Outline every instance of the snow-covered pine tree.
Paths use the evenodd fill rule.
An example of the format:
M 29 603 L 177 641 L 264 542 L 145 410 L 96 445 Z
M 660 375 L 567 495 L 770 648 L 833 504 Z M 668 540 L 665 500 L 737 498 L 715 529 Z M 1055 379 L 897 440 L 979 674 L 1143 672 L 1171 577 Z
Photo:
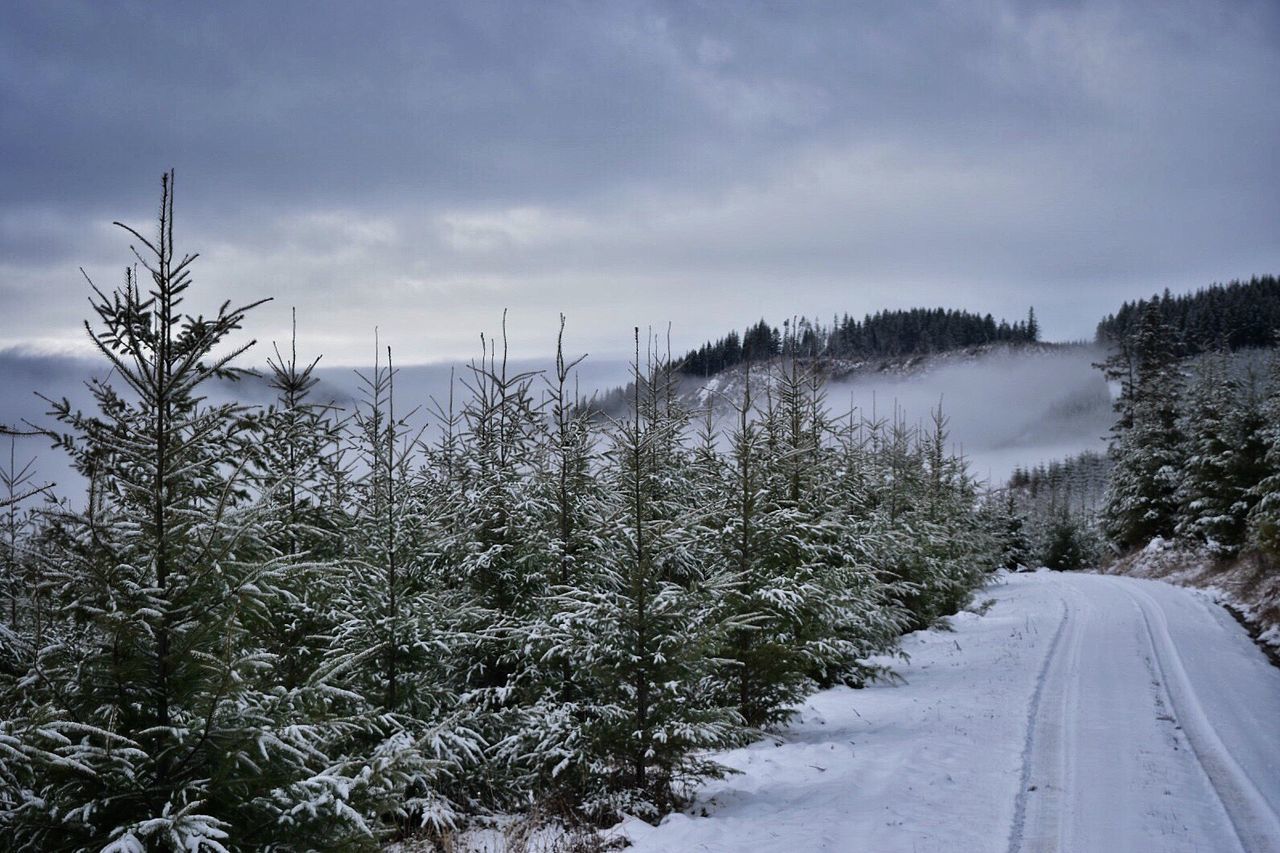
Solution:
M 1071 513 L 1065 505 L 1057 511 L 1048 525 L 1047 538 L 1043 559 L 1044 565 L 1057 570 L 1076 570 L 1085 568 L 1094 557 L 1088 545 L 1087 535 L 1079 518 Z
M 287 357 L 275 346 L 274 357 L 268 357 L 268 384 L 278 393 L 275 402 L 260 415 L 252 469 L 253 482 L 270 506 L 263 523 L 263 543 L 273 555 L 287 558 L 279 597 L 271 603 L 271 611 L 259 640 L 277 659 L 270 678 L 288 689 L 302 686 L 321 663 L 335 626 L 332 603 L 336 595 L 336 560 L 342 550 L 343 505 L 327 493 L 332 472 L 341 468 L 342 424 L 336 419 L 334 406 L 316 402 L 310 397 L 319 379 L 313 374 L 320 358 L 301 363 L 297 357 L 296 315 Z
M 1026 529 L 1026 520 L 1019 509 L 1013 491 L 1009 490 L 1002 501 L 992 497 L 985 503 L 991 510 L 992 527 L 1000 550 L 998 559 L 1000 567 L 1012 571 L 1031 564 L 1031 545 Z
M 736 709 L 748 726 L 759 727 L 786 719 L 790 706 L 812 688 L 811 673 L 823 663 L 812 659 L 814 635 L 828 640 L 832 627 L 815 623 L 829 593 L 814 576 L 816 567 L 799 511 L 790 500 L 792 465 L 782 465 L 786 450 L 773 453 L 755 413 L 749 365 L 743 395 L 735 405 L 735 424 L 728 438 L 727 463 L 704 469 L 720 481 L 708 484 L 706 505 L 713 511 L 707 530 L 716 561 L 728 569 L 733 581 L 716 603 L 718 618 L 728 629 L 718 656 L 724 669 L 718 677 L 722 702 Z M 785 503 L 777 501 L 769 486 L 776 476 L 782 480 Z
M 367 821 L 374 835 L 387 831 L 386 823 L 442 831 L 458 821 L 458 800 L 470 796 L 460 777 L 479 764 L 483 744 L 457 694 L 455 671 L 461 643 L 455 624 L 466 617 L 441 585 L 437 542 L 441 508 L 429 505 L 417 481 L 417 451 L 422 430 L 412 428 L 409 414 L 396 410 L 395 371 L 389 346 L 384 354 L 376 347 L 373 369 L 358 373 L 363 393 L 353 415 L 352 450 L 357 471 L 334 605 L 336 626 L 330 652 L 315 680 L 346 691 L 360 700 L 342 746 L 341 773 L 355 770 L 360 776 L 355 788 L 367 819 L 377 816 L 382 826 Z
M 868 466 L 860 457 L 865 447 L 849 448 L 843 443 L 853 437 L 842 434 L 827 410 L 825 379 L 812 365 L 799 368 L 793 363 L 774 376 L 786 428 L 780 447 L 785 470 L 793 459 L 803 461 L 799 471 L 791 467 L 783 478 L 772 477 L 772 499 L 794 519 L 794 527 L 780 529 L 786 537 L 798 543 L 800 576 L 812 585 L 803 602 L 801 628 L 795 639 L 809 661 L 809 677 L 820 686 L 841 682 L 858 686 L 883 673 L 883 668 L 865 663 L 863 658 L 893 649 L 907 622 L 898 601 L 902 591 L 892 574 L 882 570 L 876 558 L 886 542 L 874 513 L 869 513 L 868 489 L 863 475 Z
M 1273 561 L 1280 561 L 1280 357 L 1273 356 L 1266 398 L 1261 409 L 1265 426 L 1258 432 L 1265 449 L 1261 479 L 1251 491 L 1250 498 L 1256 502 L 1248 514 L 1248 540 L 1250 547 Z
M 1234 500 L 1227 510 L 1235 522 L 1231 531 L 1234 536 L 1231 542 L 1233 552 L 1237 552 L 1247 546 L 1249 539 L 1249 518 L 1260 497 L 1259 487 L 1271 471 L 1268 459 L 1268 430 L 1271 424 L 1266 411 L 1266 387 L 1251 365 L 1236 381 L 1237 392 L 1235 405 L 1229 410 L 1226 425 L 1234 450 L 1227 467 L 1226 474 Z
M 567 359 L 564 348 L 565 317 L 561 315 L 554 368 L 543 376 L 545 387 L 536 447 L 521 474 L 524 489 L 531 490 L 532 499 L 524 501 L 526 514 L 520 524 L 536 523 L 539 530 L 520 533 L 521 549 L 544 549 L 544 559 L 526 563 L 525 571 L 542 571 L 528 596 L 508 613 L 516 648 L 511 657 L 520 670 L 509 702 L 515 703 L 514 714 L 508 715 L 508 733 L 494 746 L 493 759 L 508 771 L 508 785 L 516 794 L 532 795 L 542 808 L 569 813 L 589 792 L 592 779 L 586 728 L 594 699 L 593 685 L 577 668 L 574 625 L 577 602 L 574 594 L 590 581 L 592 568 L 600 550 L 602 494 L 592 468 L 597 444 L 589 411 L 580 403 L 574 370 L 586 356 Z
M 981 584 L 984 573 L 992 567 L 990 556 L 994 549 L 989 540 L 990 532 L 976 516 L 976 493 L 962 460 L 948 451 L 948 421 L 940 401 L 932 412 L 928 430 L 921 436 L 924 471 L 922 479 L 924 490 L 922 510 L 914 521 L 928 546 L 926 560 L 928 566 L 927 615 L 930 620 L 957 611 L 967 603 L 974 589 Z
M 582 806 L 590 813 L 608 814 L 621 810 L 652 817 L 666 812 L 676 802 L 680 785 L 718 771 L 704 751 L 732 742 L 741 721 L 736 713 L 716 706 L 707 692 L 712 652 L 720 636 L 708 602 L 718 580 L 699 565 L 694 519 L 697 509 L 686 500 L 691 478 L 680 437 L 687 418 L 665 390 L 673 379 L 670 363 L 663 360 L 646 371 L 640 360 L 638 329 L 630 414 L 613 426 L 603 472 L 610 512 L 602 515 L 600 555 L 574 594 L 575 665 L 591 682 L 593 697 L 587 728 L 591 775 L 596 786 Z
M 39 572 L 36 513 L 26 504 L 37 496 L 40 490 L 34 483 L 34 459 L 18 464 L 16 435 L 11 433 L 7 463 L 0 470 L 0 604 L 3 608 L 0 618 L 0 831 L 20 799 L 19 791 L 25 786 L 23 779 L 32 769 L 20 751 L 21 743 L 12 732 L 13 721 L 18 720 L 29 710 L 20 684 L 31 672 L 39 649 L 43 647 L 47 618 L 44 591 Z M 9 750 L 16 748 L 20 750 L 12 755 Z
M 17 454 L 17 435 L 10 435 L 7 464 L 0 468 L 0 581 L 3 585 L 3 599 L 0 603 L 5 610 L 0 622 L 6 624 L 11 636 L 10 642 L 21 634 L 30 633 L 27 626 L 20 625 L 20 617 L 34 616 L 31 597 L 36 590 L 32 569 L 29 541 L 33 534 L 37 519 L 29 503 L 45 489 L 36 483 L 35 460 L 31 458 L 19 465 Z M 0 658 L 0 668 L 5 668 L 8 662 Z
M 591 468 L 594 443 L 589 415 L 580 404 L 576 390 L 571 394 L 568 384 L 576 368 L 587 356 L 583 355 L 569 361 L 564 354 L 564 333 L 565 317 L 561 315 L 553 377 L 546 378 L 548 419 L 545 433 L 546 451 L 550 464 L 542 467 L 554 492 L 555 534 L 552 545 L 559 569 L 554 583 L 563 587 L 573 586 L 575 579 L 575 566 L 581 555 L 592 547 L 592 523 L 596 520 L 590 510 L 593 494 Z
M 50 513 L 49 577 L 58 624 L 51 626 L 25 696 L 26 712 L 14 729 L 8 757 L 28 767 L 8 828 L 15 849 L 212 849 L 262 847 L 282 837 L 262 799 L 322 767 L 308 731 L 293 727 L 276 697 L 256 687 L 271 662 L 251 640 L 278 589 L 280 564 L 261 560 L 263 507 L 248 488 L 244 460 L 251 455 L 254 421 L 240 405 L 209 405 L 203 395 L 207 382 L 241 375 L 232 362 L 252 345 L 230 342 L 252 305 L 234 309 L 225 302 L 212 317 L 183 314 L 195 255 L 178 256 L 174 247 L 172 172 L 162 180 L 159 232 L 154 242 L 127 228 L 142 247 L 134 252 L 151 282 L 145 286 L 129 270 L 123 288 L 108 294 L 94 288 L 96 323 L 85 323 L 92 341 L 127 390 L 120 392 L 103 378 L 89 382 L 97 414 L 76 411 L 64 399 L 51 407 L 63 431 L 57 441 L 91 486 L 84 509 Z
M 1231 476 L 1239 446 L 1231 428 L 1231 413 L 1240 403 L 1241 390 L 1222 353 L 1210 353 L 1201 359 L 1187 393 L 1180 428 L 1185 438 L 1184 465 L 1177 495 L 1179 503 L 1178 518 L 1175 531 L 1179 536 L 1207 546 L 1216 553 L 1233 554 L 1243 541 L 1246 506 L 1237 516 L 1234 509 L 1242 499 L 1243 491 Z
M 557 546 L 560 529 L 556 489 L 545 477 L 555 455 L 547 436 L 547 419 L 534 390 L 539 371 L 515 370 L 510 366 L 504 312 L 500 342 L 482 335 L 482 357 L 469 365 L 461 384 L 467 392 L 459 413 L 458 431 L 451 440 L 453 453 L 438 453 L 431 477 L 445 484 L 446 533 L 437 543 L 449 607 L 449 625 L 460 641 L 454 650 L 455 685 L 472 716 L 472 723 L 490 745 L 484 766 L 473 771 L 472 788 L 483 793 L 487 806 L 507 806 L 544 782 L 564 757 L 553 758 L 559 738 L 573 736 L 562 731 L 551 673 L 562 667 L 548 658 L 547 608 L 553 586 L 571 566 Z
M 1178 425 L 1181 376 L 1176 363 L 1172 329 L 1165 323 L 1157 305 L 1147 307 L 1129 348 L 1132 357 L 1130 365 L 1113 364 L 1107 370 L 1108 376 L 1124 382 L 1121 400 L 1117 402 L 1121 415 L 1116 427 L 1111 449 L 1115 462 L 1102 514 L 1103 528 L 1109 540 L 1121 549 L 1140 547 L 1156 536 L 1173 536 L 1178 502 L 1176 497 L 1181 468 L 1182 437 Z

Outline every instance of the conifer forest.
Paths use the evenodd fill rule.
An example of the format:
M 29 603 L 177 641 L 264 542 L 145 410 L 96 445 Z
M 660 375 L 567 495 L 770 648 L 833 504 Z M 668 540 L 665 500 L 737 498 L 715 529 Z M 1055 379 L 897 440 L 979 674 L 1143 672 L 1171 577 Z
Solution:
M 772 3 L 759 0 L 114 2 L 4 0 L 0 24 L 0 853 L 1280 853 L 1280 2 L 1257 0 Z
M 234 306 L 200 290 L 197 259 L 176 238 L 172 175 L 166 175 L 157 230 L 124 229 L 138 262 L 114 288 L 95 285 L 87 331 L 110 370 L 91 385 L 95 407 L 84 412 L 54 398 L 46 436 L 71 458 L 87 492 L 25 509 L 20 471 L 7 482 L 0 706 L 0 821 L 18 849 L 142 851 L 167 842 L 192 851 L 233 838 L 237 849 L 368 846 L 411 829 L 447 830 L 468 813 L 540 804 L 572 819 L 602 821 L 622 813 L 658 817 L 677 806 L 690 783 L 721 772 L 707 751 L 745 742 L 789 717 L 795 702 L 821 686 L 862 684 L 885 673 L 864 659 L 895 649 L 898 637 L 960 608 L 996 565 L 996 531 L 978 506 L 976 485 L 948 447 L 946 417 L 940 409 L 926 428 L 859 418 L 829 406 L 819 374 L 790 358 L 754 370 L 727 424 L 675 400 L 673 361 L 637 332 L 629 408 L 617 417 L 596 417 L 573 396 L 575 358 L 564 342 L 551 373 L 511 372 L 505 340 L 491 340 L 470 366 L 458 399 L 425 401 L 398 398 L 392 347 L 360 376 L 364 395 L 353 411 L 338 410 L 312 394 L 317 358 L 306 354 L 305 335 L 274 345 L 265 372 L 277 399 L 265 408 L 206 401 L 208 382 L 243 376 L 261 350 L 250 337 L 255 305 Z M 406 415 L 430 405 L 431 438 Z

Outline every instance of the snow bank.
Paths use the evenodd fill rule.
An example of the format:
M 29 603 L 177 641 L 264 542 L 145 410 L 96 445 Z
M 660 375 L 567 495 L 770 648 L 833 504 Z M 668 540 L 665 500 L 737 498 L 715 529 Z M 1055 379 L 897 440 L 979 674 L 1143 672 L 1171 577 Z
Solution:
M 1158 580 L 1199 590 L 1212 599 L 1228 606 L 1244 620 L 1259 643 L 1268 649 L 1274 660 L 1280 653 L 1280 573 L 1270 571 L 1253 556 L 1224 560 L 1207 547 L 1197 549 L 1157 536 L 1138 552 L 1102 568 L 1101 572 Z
M 949 619 L 952 630 L 921 631 L 903 638 L 910 661 L 898 667 L 904 683 L 875 685 L 865 689 L 835 688 L 810 697 L 791 726 L 767 739 L 716 757 L 740 773 L 704 784 L 686 813 L 669 815 L 657 828 L 629 820 L 615 829 L 633 843 L 636 853 L 667 851 L 751 851 L 785 853 L 813 850 L 918 851 L 930 850 L 1005 851 L 1020 779 L 1028 706 L 1049 644 L 1063 617 L 1060 598 L 1044 594 L 1045 582 L 1031 575 L 1008 576 L 978 597 L 995 600 L 984 616 L 965 611 Z

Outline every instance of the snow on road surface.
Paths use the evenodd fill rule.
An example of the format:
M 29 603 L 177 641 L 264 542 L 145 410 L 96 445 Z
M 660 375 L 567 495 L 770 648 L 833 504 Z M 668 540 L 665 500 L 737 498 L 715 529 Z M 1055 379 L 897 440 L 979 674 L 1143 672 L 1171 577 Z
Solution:
M 658 851 L 967 851 L 1207 851 L 1280 851 L 1280 676 L 1226 611 L 1198 593 L 1157 582 L 1108 575 L 1042 573 L 1007 576 L 978 597 L 996 600 L 983 617 L 966 611 L 951 619 L 955 631 L 921 631 L 903 640 L 911 661 L 898 667 L 905 684 L 823 691 L 806 702 L 792 725 L 777 736 L 719 756 L 740 774 L 702 785 L 692 809 L 668 817 L 656 828 L 632 819 L 620 827 L 639 853 Z

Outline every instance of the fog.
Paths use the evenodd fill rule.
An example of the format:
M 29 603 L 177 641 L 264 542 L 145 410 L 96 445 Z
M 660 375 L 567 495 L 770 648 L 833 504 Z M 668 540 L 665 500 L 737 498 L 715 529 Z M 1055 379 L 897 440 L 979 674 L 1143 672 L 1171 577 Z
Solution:
M 931 368 L 909 374 L 875 374 L 832 385 L 828 394 L 833 407 L 857 406 L 866 416 L 892 417 L 895 404 L 909 422 L 927 422 L 931 412 L 940 402 L 948 419 L 953 446 L 969 460 L 971 473 L 995 483 L 1005 480 L 1016 465 L 1027 465 L 1105 447 L 1105 437 L 1112 421 L 1109 392 L 1101 373 L 1091 365 L 1103 358 L 1099 349 L 1084 344 L 1031 350 L 1002 349 L 974 358 L 946 356 L 935 360 Z
M 1028 465 L 1102 447 L 1112 419 L 1108 389 L 1099 372 L 1090 365 L 1101 357 L 1097 349 L 1086 346 L 1065 346 L 1035 350 L 1000 350 L 975 358 L 952 353 L 926 362 L 924 368 L 906 372 L 879 372 L 832 384 L 827 395 L 832 409 L 840 412 L 853 405 L 865 416 L 892 417 L 895 406 L 909 422 L 926 423 L 940 401 L 948 419 L 953 447 L 966 457 L 975 476 L 999 484 L 1018 465 Z M 0 423 L 16 426 L 26 422 L 53 427 L 48 405 L 36 392 L 53 399 L 68 397 L 74 406 L 92 407 L 85 381 L 108 372 L 102 362 L 66 356 L 0 351 Z M 398 366 L 395 387 L 398 408 L 418 424 L 429 425 L 433 399 L 447 408 L 451 374 L 459 402 L 466 392 L 461 382 L 471 374 L 464 363 Z M 19 465 L 34 457 L 41 482 L 58 482 L 60 494 L 73 495 L 79 488 L 63 454 L 42 437 L 17 438 L 16 457 Z M 313 399 L 350 411 L 359 397 L 361 382 L 353 368 L 325 366 L 322 360 Z M 577 368 L 577 390 L 584 396 L 626 384 L 631 373 L 627 363 L 615 358 L 587 359 Z M 262 378 L 251 378 L 235 384 L 216 383 L 208 392 L 212 401 L 236 399 L 249 404 L 268 404 L 275 394 Z M 508 372 L 541 371 L 550 378 L 551 360 L 512 359 Z M 538 395 L 545 386 L 536 378 L 533 387 Z
M 86 384 L 92 378 L 107 378 L 110 370 L 103 360 L 0 349 L 0 424 L 21 428 L 27 423 L 44 428 L 58 427 L 49 413 L 50 406 L 40 395 L 56 401 L 66 397 L 74 407 L 90 411 L 94 404 Z M 459 404 L 467 392 L 463 382 L 472 375 L 465 363 L 439 363 L 435 364 L 396 366 L 395 389 L 398 413 L 409 415 L 412 423 L 431 426 L 432 399 L 447 408 L 452 375 Z M 16 438 L 15 457 L 18 467 L 34 458 L 39 483 L 57 483 L 57 494 L 74 497 L 81 485 L 63 451 L 51 448 L 50 440 L 41 436 L 25 436 Z M 362 383 L 354 368 L 325 366 L 322 359 L 315 374 L 319 381 L 311 393 L 314 402 L 333 405 L 339 410 L 350 411 L 361 397 Z M 609 389 L 626 383 L 631 373 L 628 363 L 617 359 L 587 359 L 579 364 L 575 374 L 578 391 L 588 398 L 595 389 Z M 237 382 L 214 382 L 203 390 L 211 402 L 237 401 L 250 405 L 268 405 L 276 394 L 263 377 L 249 377 Z M 554 365 L 550 359 L 513 359 L 508 362 L 508 373 L 540 372 L 549 379 Z M 240 364 L 265 371 L 265 359 L 270 350 L 259 344 Z M 8 462 L 9 440 L 0 441 L 0 465 Z M 541 395 L 546 386 L 540 377 L 534 376 L 534 393 Z

